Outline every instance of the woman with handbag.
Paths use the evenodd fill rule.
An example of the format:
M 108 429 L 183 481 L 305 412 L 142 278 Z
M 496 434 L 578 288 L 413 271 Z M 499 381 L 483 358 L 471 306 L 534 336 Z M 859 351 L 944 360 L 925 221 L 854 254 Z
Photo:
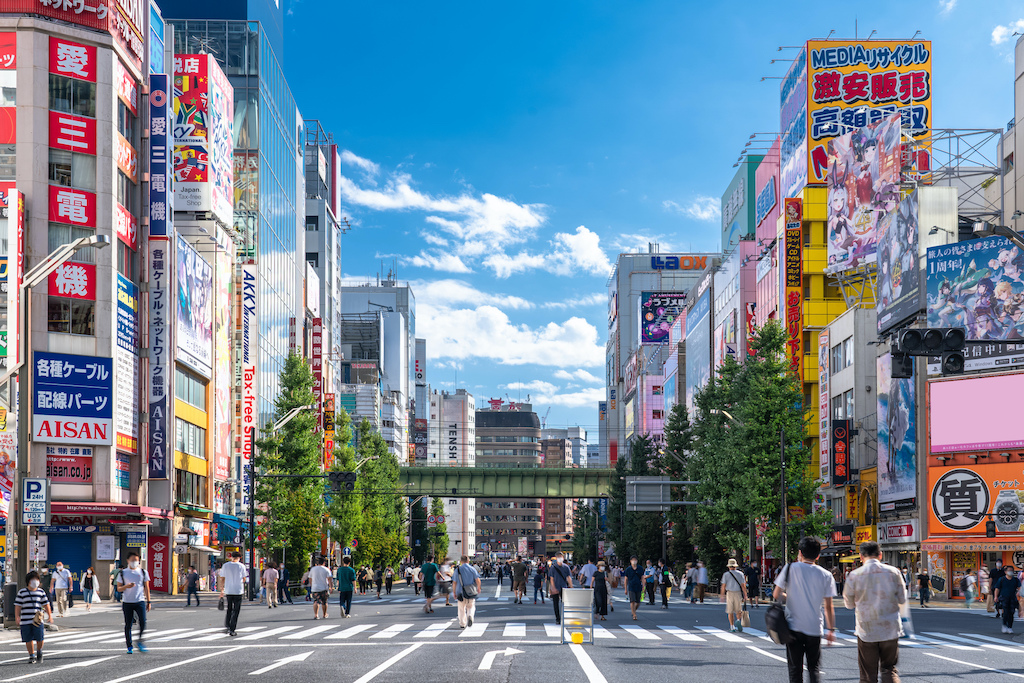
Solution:
M 472 627 L 475 614 L 476 599 L 481 589 L 481 578 L 476 569 L 470 564 L 468 555 L 463 555 L 454 575 L 456 596 L 458 603 L 458 619 L 460 627 L 464 629 L 468 626 Z
M 31 571 L 26 575 L 27 587 L 19 590 L 15 600 L 15 619 L 20 625 L 22 640 L 25 644 L 29 657 L 29 664 L 43 661 L 43 655 L 42 651 L 45 631 L 43 624 L 43 614 L 47 615 L 49 624 L 53 625 L 53 616 L 50 602 L 46 593 L 41 587 L 40 576 L 36 571 Z

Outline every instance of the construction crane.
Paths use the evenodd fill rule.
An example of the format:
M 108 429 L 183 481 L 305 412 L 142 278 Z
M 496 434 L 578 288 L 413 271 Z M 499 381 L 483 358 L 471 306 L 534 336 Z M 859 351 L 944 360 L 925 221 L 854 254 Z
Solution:
M 550 413 L 551 409 L 550 405 L 549 407 L 545 413 L 541 420 L 542 424 L 542 429 L 546 429 L 546 421 Z

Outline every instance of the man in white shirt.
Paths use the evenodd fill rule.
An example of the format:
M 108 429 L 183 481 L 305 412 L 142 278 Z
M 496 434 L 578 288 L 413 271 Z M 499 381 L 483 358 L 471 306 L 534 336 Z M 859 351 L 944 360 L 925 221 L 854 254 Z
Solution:
M 697 570 L 697 577 L 696 598 L 702 605 L 704 602 L 705 593 L 708 586 L 708 571 L 703 561 L 698 561 Z
M 856 611 L 856 627 L 860 681 L 864 683 L 877 683 L 880 669 L 882 683 L 893 683 L 899 681 L 897 668 L 899 647 L 898 640 L 903 634 L 900 613 L 900 605 L 906 602 L 906 592 L 902 576 L 897 569 L 879 561 L 880 549 L 878 542 L 868 541 L 860 545 L 860 558 L 863 566 L 850 573 L 845 583 L 843 598 L 845 606 Z
M 64 567 L 63 562 L 57 562 L 55 571 L 53 574 L 53 587 L 56 595 L 56 599 L 59 617 L 65 616 L 65 612 L 68 608 L 68 594 L 72 584 L 72 576 L 70 571 Z
M 133 654 L 132 627 L 133 621 L 137 621 L 139 626 L 138 649 L 143 653 L 148 651 L 142 639 L 146 628 L 147 614 L 151 608 L 150 593 L 150 578 L 146 570 L 141 568 L 140 559 L 137 553 L 132 552 L 128 556 L 128 567 L 120 570 L 117 576 L 117 590 L 123 594 L 122 601 L 122 608 L 125 625 L 125 635 L 127 654 Z
M 784 593 L 786 600 L 786 615 L 794 640 L 786 645 L 790 683 L 802 683 L 805 658 L 810 683 L 818 683 L 820 679 L 820 646 L 822 635 L 826 637 L 829 643 L 835 643 L 833 599 L 837 594 L 835 581 L 829 572 L 815 564 L 820 552 L 820 542 L 810 537 L 803 537 L 798 546 L 798 562 L 788 564 L 775 580 L 774 598 L 779 601 Z M 823 628 L 823 611 L 828 628 L 827 634 Z
M 324 557 L 319 557 L 312 568 L 310 569 L 309 576 L 314 605 L 314 620 L 319 619 L 319 612 L 322 605 L 323 619 L 327 619 L 327 609 L 328 599 L 333 579 L 330 570 L 324 564 Z
M 231 552 L 231 561 L 225 563 L 218 572 L 218 586 L 221 598 L 226 598 L 225 629 L 230 636 L 236 636 L 236 629 L 244 591 L 245 583 L 248 578 L 248 570 L 241 561 L 241 552 Z

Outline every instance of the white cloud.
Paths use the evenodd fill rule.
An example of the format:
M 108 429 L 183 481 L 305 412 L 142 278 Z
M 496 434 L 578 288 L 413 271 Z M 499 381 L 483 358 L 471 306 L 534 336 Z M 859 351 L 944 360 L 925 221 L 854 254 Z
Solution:
M 457 255 L 439 251 L 435 253 L 429 253 L 425 251 L 421 251 L 418 255 L 410 256 L 400 256 L 400 261 L 405 265 L 430 268 L 442 271 L 456 273 L 471 273 L 472 271 Z
M 373 162 L 367 159 L 360 157 L 349 150 L 343 150 L 341 154 L 341 158 L 343 165 L 347 165 L 354 166 L 360 169 L 366 174 L 370 176 L 375 176 L 379 175 L 380 169 L 379 164 Z
M 606 277 L 612 268 L 611 262 L 600 246 L 600 236 L 583 226 L 579 226 L 574 233 L 556 233 L 550 242 L 551 250 L 546 254 L 521 251 L 514 255 L 495 253 L 484 259 L 484 265 L 492 269 L 498 277 L 506 278 L 514 274 L 531 270 L 544 270 L 558 275 L 567 276 L 580 272 Z
M 542 308 L 551 309 L 557 309 L 578 308 L 599 305 L 606 305 L 608 301 L 608 294 L 600 293 L 595 293 L 590 295 L 559 301 L 546 302 L 541 305 Z
M 527 392 L 530 397 L 530 402 L 536 407 L 547 405 L 556 405 L 571 408 L 594 406 L 599 402 L 605 399 L 605 387 L 579 389 L 575 391 L 568 391 L 548 382 L 540 380 L 535 380 L 528 382 L 514 382 L 503 387 L 509 391 Z
M 669 211 L 676 212 L 698 221 L 707 222 L 714 222 L 720 219 L 721 213 L 720 202 L 719 198 L 702 195 L 698 195 L 688 204 L 684 206 L 672 200 L 666 200 L 662 202 L 663 208 Z
M 500 294 L 489 294 L 480 291 L 465 281 L 453 279 L 441 280 L 418 280 L 410 283 L 418 303 L 431 305 L 437 307 L 449 307 L 460 304 L 481 305 L 491 305 L 518 310 L 534 308 L 530 301 L 517 296 Z
M 570 372 L 561 369 L 556 371 L 553 375 L 556 378 L 568 381 L 582 381 L 595 384 L 603 384 L 604 380 L 585 370 L 578 369 L 574 372 Z
M 505 365 L 533 364 L 557 367 L 600 367 L 604 365 L 605 346 L 599 342 L 597 328 L 581 317 L 572 317 L 560 323 L 552 322 L 535 327 L 521 324 L 513 324 L 505 312 L 493 305 L 484 305 L 473 308 L 461 308 L 418 301 L 417 312 L 417 335 L 430 340 L 432 358 L 463 360 L 477 358 L 490 360 Z
M 1008 25 L 999 25 L 994 28 L 991 35 L 991 41 L 993 46 L 1002 44 L 1010 40 L 1013 36 L 1013 32 L 1024 32 L 1024 19 L 1020 19 Z
M 949 14 L 956 7 L 958 0 L 939 0 L 939 6 L 941 14 Z

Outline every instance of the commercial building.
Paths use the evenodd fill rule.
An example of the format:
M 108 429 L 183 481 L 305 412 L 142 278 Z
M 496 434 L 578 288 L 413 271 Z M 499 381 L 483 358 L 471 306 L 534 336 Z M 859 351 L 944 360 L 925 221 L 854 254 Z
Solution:
M 588 448 L 587 432 L 584 428 L 577 426 L 564 429 L 554 428 L 542 428 L 541 437 L 542 440 L 553 439 L 559 439 L 566 440 L 569 444 L 571 455 L 571 462 L 570 467 L 585 467 L 586 463 Z
M 571 539 L 574 501 L 569 499 L 549 498 L 544 500 L 544 530 L 546 538 L 546 548 L 548 553 L 557 552 L 563 543 Z M 573 444 L 568 438 L 545 438 L 545 432 L 555 430 L 543 430 L 540 443 L 543 456 L 543 468 L 573 468 Z
M 427 385 L 429 405 L 429 421 L 427 427 L 426 459 L 417 463 L 427 466 L 471 467 L 480 465 L 477 460 L 478 449 L 476 427 L 476 404 L 474 396 L 462 388 L 453 393 L 432 391 Z M 448 556 L 454 558 L 466 554 L 473 556 L 477 553 L 477 500 L 473 498 L 444 497 L 443 501 L 446 527 L 449 538 Z
M 530 404 L 508 403 L 496 399 L 489 401 L 488 409 L 477 409 L 475 418 L 476 440 L 476 466 L 502 468 L 540 468 L 545 460 L 540 441 L 541 433 L 540 419 Z M 535 554 L 544 552 L 544 499 L 497 499 L 477 498 L 476 503 L 476 546 L 479 554 L 494 559 L 507 558 L 519 553 Z

